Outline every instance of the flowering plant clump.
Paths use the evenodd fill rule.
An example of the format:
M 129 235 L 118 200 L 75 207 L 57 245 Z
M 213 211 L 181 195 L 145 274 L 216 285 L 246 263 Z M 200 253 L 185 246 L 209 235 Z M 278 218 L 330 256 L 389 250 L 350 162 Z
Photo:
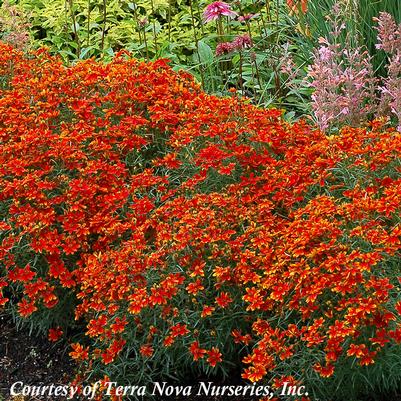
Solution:
M 388 75 L 383 84 L 384 85 L 379 88 L 382 94 L 381 103 L 381 108 L 385 111 L 389 110 L 396 116 L 399 123 L 398 129 L 401 133 L 401 23 L 397 26 L 392 15 L 382 12 L 377 19 L 378 23 L 378 43 L 376 47 L 383 50 L 387 53 L 389 58 L 388 71 Z
M 387 77 L 376 77 L 373 70 L 372 59 L 367 50 L 359 46 L 352 46 L 350 34 L 345 34 L 346 28 L 340 9 L 340 3 L 336 3 L 333 9 L 334 18 L 329 19 L 332 26 L 332 31 L 329 38 L 320 38 L 320 46 L 315 52 L 313 64 L 308 69 L 309 84 L 314 90 L 312 97 L 312 108 L 319 127 L 324 130 L 337 125 L 347 124 L 357 126 L 367 121 L 374 116 L 384 116 L 390 119 L 393 115 L 399 123 L 401 118 L 401 25 L 397 26 L 393 18 L 390 14 L 382 12 L 375 20 L 379 24 L 376 28 L 378 32 L 378 42 L 375 47 L 384 51 L 388 57 Z M 397 127 L 401 132 L 401 124 Z M 341 40 L 344 35 L 346 40 Z
M 205 94 L 187 73 L 174 73 L 163 60 L 143 64 L 122 52 L 108 65 L 88 60 L 67 68 L 42 50 L 29 59 L 2 43 L 0 61 L 1 90 L 0 97 L 0 232 L 0 304 L 8 308 L 15 304 L 22 317 L 65 316 L 67 307 L 72 307 L 72 318 L 85 323 L 85 337 L 72 345 L 71 356 L 91 369 L 101 365 L 101 374 L 118 375 L 120 365 L 125 373 L 133 366 L 158 372 L 161 365 L 179 370 L 179 366 L 198 364 L 204 373 L 244 363 L 242 377 L 253 382 L 275 378 L 274 385 L 302 380 L 299 373 L 309 371 L 328 378 L 350 360 L 356 369 L 372 365 L 383 352 L 401 341 L 401 310 L 399 265 L 401 230 L 399 215 L 401 207 L 400 133 L 392 129 L 386 130 L 378 119 L 366 129 L 345 127 L 339 136 L 328 136 L 302 122 L 291 125 L 282 120 L 280 110 L 262 110 L 236 98 L 219 98 Z M 49 324 L 49 339 L 58 340 L 73 322 L 55 320 Z
M 321 129 L 325 130 L 334 123 L 357 126 L 368 119 L 377 108 L 376 88 L 377 80 L 374 75 L 371 58 L 368 52 L 360 47 L 353 48 L 350 35 L 345 34 L 346 26 L 342 22 L 340 12 L 340 4 L 336 3 L 333 9 L 334 18 L 330 20 L 333 28 L 329 39 L 320 38 L 320 47 L 315 51 L 314 62 L 309 68 L 308 76 L 311 80 L 310 86 L 315 90 L 312 96 L 312 106 L 315 117 Z M 345 42 L 341 39 L 341 35 L 346 35 Z

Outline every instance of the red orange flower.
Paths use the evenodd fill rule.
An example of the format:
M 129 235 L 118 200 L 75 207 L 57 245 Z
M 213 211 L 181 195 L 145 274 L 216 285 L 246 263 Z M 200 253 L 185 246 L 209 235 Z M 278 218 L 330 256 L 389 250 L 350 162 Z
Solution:
M 199 343 L 198 341 L 194 341 L 190 346 L 189 349 L 193 357 L 194 361 L 196 361 L 202 358 L 207 354 L 207 350 L 200 348 Z
M 74 359 L 80 360 L 84 360 L 88 359 L 88 351 L 89 347 L 84 348 L 81 344 L 77 343 L 75 343 L 70 346 L 74 349 L 68 354 Z
M 292 11 L 296 13 L 299 12 L 299 8 L 302 12 L 302 13 L 306 13 L 307 11 L 308 0 L 287 0 L 287 4 L 288 6 Z
M 53 329 L 49 329 L 48 335 L 48 339 L 51 341 L 55 342 L 59 340 L 63 333 L 62 329 L 59 327 Z
M 207 362 L 213 367 L 214 367 L 218 364 L 216 363 L 222 362 L 222 358 L 221 357 L 222 355 L 218 348 L 214 347 L 212 347 L 212 349 L 208 351 L 207 352 Z
M 152 356 L 154 351 L 153 347 L 149 344 L 145 344 L 140 347 L 140 352 L 144 357 L 148 357 L 148 358 Z

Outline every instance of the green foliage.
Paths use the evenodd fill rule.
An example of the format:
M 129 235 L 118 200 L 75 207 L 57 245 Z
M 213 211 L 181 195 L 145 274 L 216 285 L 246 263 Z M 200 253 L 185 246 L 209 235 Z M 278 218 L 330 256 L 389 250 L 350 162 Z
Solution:
M 33 32 L 36 39 L 42 44 L 49 46 L 51 50 L 58 52 L 66 59 L 97 57 L 101 56 L 106 57 L 112 55 L 115 51 L 124 47 L 133 51 L 137 57 L 165 57 L 171 55 L 176 57 L 178 61 L 185 61 L 187 56 L 192 53 L 194 48 L 190 14 L 188 6 L 179 1 L 157 0 L 145 0 L 138 3 L 128 1 L 114 0 L 105 2 L 86 0 L 13 0 L 13 4 L 18 4 L 30 17 Z M 173 47 L 167 46 L 166 43 L 174 43 Z
M 76 0 L 12 0 L 29 18 L 32 33 L 38 46 L 43 45 L 50 47 L 50 51 L 61 55 L 66 62 L 93 57 L 97 58 L 110 59 L 118 50 L 125 48 L 132 52 L 135 57 L 142 59 L 169 58 L 175 70 L 182 68 L 187 70 L 196 77 L 204 89 L 213 93 L 227 95 L 230 88 L 237 88 L 242 95 L 254 98 L 255 103 L 267 105 L 297 105 L 298 114 L 304 107 L 303 95 L 298 97 L 285 88 L 286 77 L 279 71 L 283 61 L 283 46 L 287 43 L 294 43 L 302 36 L 296 26 L 297 22 L 287 17 L 288 10 L 284 3 L 278 2 L 261 3 L 249 0 L 233 5 L 238 15 L 255 14 L 255 18 L 248 21 L 222 19 L 223 38 L 216 34 L 216 22 L 204 24 L 202 13 L 209 2 L 186 0 L 142 0 L 138 2 L 117 0 L 110 1 Z M 224 40 L 231 41 L 238 35 L 250 34 L 254 44 L 253 48 L 227 55 L 222 59 L 215 56 L 216 45 Z
M 22 0 L 14 2 L 29 18 L 37 44 L 45 44 L 69 62 L 92 57 L 108 59 L 119 49 L 126 48 L 139 58 L 146 59 L 169 58 L 176 70 L 183 68 L 193 74 L 208 92 L 227 95 L 232 88 L 261 106 L 280 105 L 291 110 L 283 117 L 290 122 L 297 116 L 309 111 L 308 102 L 311 92 L 302 80 L 305 76 L 311 53 L 317 45 L 319 37 L 331 35 L 325 18 L 333 5 L 333 0 L 309 1 L 309 13 L 288 16 L 284 3 L 257 4 L 252 0 L 241 1 L 237 10 L 240 14 L 255 13 L 260 15 L 247 24 L 223 19 L 224 35 L 216 35 L 216 23 L 202 24 L 201 14 L 206 3 L 194 3 L 176 0 L 144 0 L 139 3 L 117 0 L 95 3 L 90 0 Z M 315 357 L 306 350 L 294 364 L 284 366 L 289 371 L 300 372 L 316 397 L 328 401 L 334 393 L 337 400 L 360 401 L 379 392 L 383 394 L 398 389 L 401 378 L 401 352 L 398 346 L 388 346 L 373 366 L 355 369 L 356 360 L 340 359 L 335 378 L 325 380 L 306 368 L 313 363 Z M 149 381 L 156 376 L 183 380 L 182 375 L 192 369 L 194 376 L 200 372 L 210 374 L 212 369 L 204 362 L 195 368 L 189 355 L 181 353 L 178 344 L 174 344 L 168 353 L 162 351 L 162 343 L 158 340 L 152 360 L 143 362 L 137 350 L 147 337 L 134 326 L 123 354 L 106 370 L 100 362 L 94 362 L 92 374 L 97 377 L 107 373 L 114 377 L 123 377 L 125 381 Z M 357 8 L 350 1 L 344 9 L 348 33 L 352 31 L 355 45 L 365 45 L 374 56 L 378 73 L 385 61 L 381 53 L 375 50 L 376 34 L 371 21 L 381 10 L 389 11 L 400 20 L 401 12 L 394 1 L 370 2 L 361 0 Z M 34 317 L 27 320 L 31 327 L 43 333 L 56 324 L 64 328 L 72 319 L 76 301 L 68 292 L 60 289 L 57 295 L 60 301 L 51 313 L 44 307 L 38 310 Z M 222 313 L 210 318 L 210 328 L 218 327 L 218 344 L 211 338 L 201 338 L 207 348 L 217 345 L 224 350 L 230 362 L 239 364 L 243 352 L 228 344 L 227 338 L 234 326 Z M 125 162 L 131 171 L 140 172 L 156 155 L 165 156 L 166 140 L 156 136 L 154 143 L 146 148 L 143 155 L 133 152 L 127 154 Z M 240 172 L 234 169 L 232 175 L 222 178 L 216 171 L 212 172 L 201 188 L 203 194 L 213 193 L 239 180 Z M 248 32 L 254 45 L 216 57 L 216 47 L 223 41 L 230 42 Z M 369 172 L 360 169 L 354 171 L 345 167 L 336 172 L 351 190 L 357 181 L 363 181 Z M 24 251 L 16 257 L 22 266 L 29 263 L 40 273 L 48 269 L 45 262 Z M 182 178 L 197 171 L 192 164 L 183 162 L 183 167 L 171 175 L 171 181 L 179 183 Z M 400 269 L 396 259 L 385 263 L 382 270 L 395 281 Z M 197 315 L 187 308 L 179 318 L 186 323 L 187 317 L 195 327 Z M 15 305 L 18 301 L 21 288 L 13 284 L 8 295 Z M 224 377 L 230 374 L 231 364 L 224 362 L 214 371 Z M 160 329 L 160 338 L 167 336 L 169 328 L 167 324 Z M 298 74 L 293 76 L 287 67 L 291 61 Z M 160 278 L 149 275 L 145 278 L 154 284 Z M 0 83 L 2 89 L 6 89 L 10 83 L 5 78 Z M 185 304 L 185 299 L 177 298 L 175 307 Z M 11 307 L 7 312 L 13 314 L 18 323 L 15 307 Z M 171 267 L 176 274 L 179 270 L 172 260 Z M 180 346 L 188 347 L 190 343 L 184 339 Z M 393 293 L 394 304 L 400 295 Z M 233 312 L 229 318 L 238 318 Z
M 311 56 L 320 38 L 330 36 L 331 25 L 328 20 L 336 0 L 309 0 L 307 13 L 290 12 L 285 0 L 261 2 L 250 0 L 231 3 L 238 16 L 255 15 L 247 20 L 221 18 L 219 25 L 223 31 L 223 35 L 218 34 L 217 20 L 205 24 L 201 13 L 211 1 L 199 0 L 110 0 L 105 1 L 83 0 L 10 0 L 10 5 L 24 12 L 31 26 L 31 33 L 37 46 L 46 45 L 53 52 L 61 55 L 66 62 L 94 57 L 108 60 L 120 49 L 127 49 L 140 59 L 168 58 L 175 70 L 186 69 L 201 83 L 204 90 L 221 95 L 227 95 L 230 88 L 235 88 L 238 94 L 251 98 L 254 103 L 266 106 L 286 107 L 290 112 L 288 119 L 310 114 L 311 110 L 309 102 L 312 91 L 305 83 L 307 68 L 311 61 Z M 338 0 L 353 47 L 366 46 L 372 55 L 374 67 L 378 76 L 386 76 L 386 55 L 375 48 L 377 33 L 372 19 L 382 11 L 387 11 L 400 21 L 401 13 L 397 0 L 370 1 Z M 254 46 L 217 57 L 215 53 L 217 45 L 222 42 L 231 42 L 239 35 L 249 34 Z

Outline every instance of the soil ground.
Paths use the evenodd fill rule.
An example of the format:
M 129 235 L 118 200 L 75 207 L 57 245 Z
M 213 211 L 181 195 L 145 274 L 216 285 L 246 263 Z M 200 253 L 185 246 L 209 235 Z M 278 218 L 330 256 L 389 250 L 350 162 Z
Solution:
M 69 379 L 73 375 L 74 367 L 69 358 L 67 348 L 60 344 L 55 344 L 35 336 L 30 336 L 26 330 L 17 330 L 14 324 L 4 316 L 0 316 L 0 401 L 6 400 L 9 401 L 31 401 L 26 398 L 20 397 L 9 397 L 9 393 L 10 387 L 14 382 L 21 381 L 25 384 L 38 386 L 51 383 L 58 384 L 67 384 Z

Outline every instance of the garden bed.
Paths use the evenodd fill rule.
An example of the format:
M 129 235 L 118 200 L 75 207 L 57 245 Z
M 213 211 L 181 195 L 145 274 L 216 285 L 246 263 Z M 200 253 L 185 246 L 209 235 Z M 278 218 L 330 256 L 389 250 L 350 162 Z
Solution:
M 143 0 L 144 4 L 85 0 L 8 1 L 0 2 L 0 315 L 0 385 L 3 399 L 14 382 L 28 387 L 24 398 L 61 399 L 81 387 L 84 399 L 120 401 L 131 398 L 148 400 L 160 382 L 164 386 L 154 400 L 217 401 L 250 401 L 268 395 L 279 401 L 397 401 L 401 386 L 401 13 L 395 0 L 377 2 L 346 0 L 296 0 L 223 2 Z M 213 384 L 214 392 L 200 393 L 203 383 Z M 29 394 L 29 386 L 43 389 Z

